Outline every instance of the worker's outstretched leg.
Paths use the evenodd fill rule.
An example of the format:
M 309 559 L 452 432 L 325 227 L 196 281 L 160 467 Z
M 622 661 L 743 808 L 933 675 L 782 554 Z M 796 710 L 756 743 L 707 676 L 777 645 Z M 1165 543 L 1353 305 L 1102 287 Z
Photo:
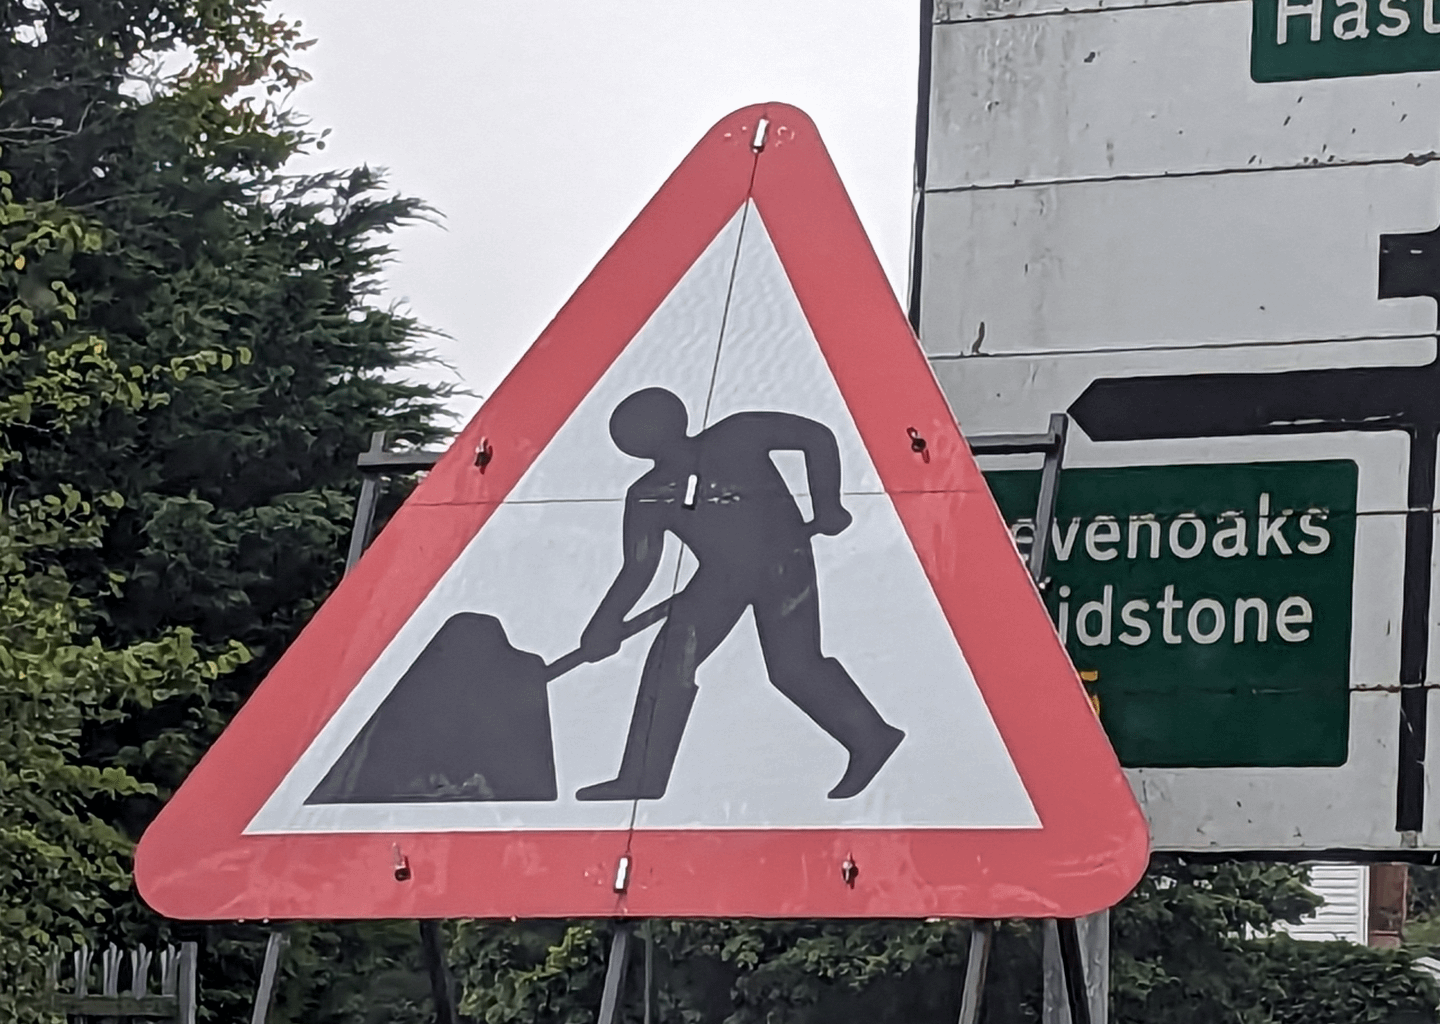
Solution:
M 756 624 L 770 682 L 850 753 L 847 771 L 827 795 L 834 800 L 855 796 L 867 786 L 905 737 L 905 732 L 886 723 L 840 662 L 821 653 L 819 614 L 813 566 L 807 559 L 797 559 L 789 574 L 790 585 L 780 600 L 774 595 L 755 606 Z M 808 586 L 803 580 L 807 566 L 809 573 Z
M 670 615 L 653 642 L 646 661 L 620 767 L 615 779 L 579 789 L 575 797 L 580 801 L 658 799 L 664 796 L 696 695 L 695 674 L 700 664 L 712 653 L 734 625 L 745 607 L 716 594 L 702 604 L 695 597 L 707 590 L 698 573 L 689 586 L 672 600 Z
M 683 734 L 698 690 L 692 682 L 680 685 L 654 682 L 646 675 L 642 680 L 618 774 L 615 779 L 581 788 L 575 796 L 580 801 L 659 799 L 664 795 Z

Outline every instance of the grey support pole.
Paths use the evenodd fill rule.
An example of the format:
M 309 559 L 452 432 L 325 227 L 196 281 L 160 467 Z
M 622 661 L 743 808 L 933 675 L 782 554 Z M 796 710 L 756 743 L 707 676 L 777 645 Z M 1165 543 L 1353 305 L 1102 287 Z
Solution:
M 357 501 L 353 528 L 346 560 L 346 573 L 356 564 L 368 545 L 373 529 L 374 519 L 380 493 L 381 484 L 378 473 L 365 471 L 362 475 L 362 487 Z M 377 431 L 371 434 L 371 445 L 366 455 L 378 455 L 383 453 L 386 436 L 385 431 Z
M 993 942 L 994 922 L 986 920 L 972 922 L 967 963 L 962 992 L 962 1001 L 958 1024 L 978 1024 L 980 1009 L 989 957 Z
M 1045 565 L 1048 556 L 1054 519 L 1060 472 L 1063 461 L 1069 418 L 1066 414 L 1051 414 L 1046 437 L 1049 443 L 1045 451 L 1034 528 L 1034 536 L 1028 562 L 1029 571 L 1037 585 L 1043 585 Z
M 1036 583 L 1043 588 L 1045 566 L 1050 549 L 1058 488 L 1068 430 L 1069 417 L 1065 413 L 1050 415 L 1046 433 L 1040 434 L 1007 434 L 979 435 L 966 439 L 974 455 L 1042 454 L 1044 458 L 1034 524 L 1034 534 L 1027 561 L 1027 567 Z
M 191 941 L 181 943 L 178 967 L 177 1002 L 177 1024 L 196 1024 L 197 1010 L 198 943 Z
M 1043 1024 L 1104 1024 L 1108 1016 L 1109 910 L 1082 919 L 1044 922 L 1044 993 Z M 1039 588 L 1045 589 L 1045 569 L 1051 543 L 1060 473 L 1063 464 L 1069 417 L 1062 413 L 1050 415 L 1046 434 L 984 435 L 968 439 L 973 452 L 978 455 L 1043 453 L 1044 459 L 1034 524 L 1034 534 L 1026 565 Z M 962 1004 L 961 1024 L 973 1024 L 979 1009 L 988 944 L 973 933 Z
M 251 1024 L 266 1024 L 274 999 L 280 961 L 285 947 L 288 945 L 288 934 L 283 930 L 277 929 L 270 932 L 267 941 L 260 977 L 252 1010 Z
M 272 1007 L 281 958 L 288 943 L 288 935 L 282 927 L 277 927 L 268 934 L 261 973 L 251 1014 L 251 1024 L 266 1024 Z M 345 572 L 349 572 L 358 561 L 369 541 L 380 494 L 380 481 L 377 473 L 367 472 L 363 474 L 361 491 L 357 501 L 354 522 L 346 559 Z M 383 431 L 372 432 L 370 448 L 366 455 L 376 455 L 383 453 L 386 435 Z
M 430 982 L 435 1011 L 436 1024 L 457 1024 L 458 1018 L 453 982 L 446 961 L 441 923 L 436 920 L 422 920 L 419 924 L 422 946 L 422 957 Z
M 1060 413 L 1050 415 L 1045 434 L 1004 434 L 975 436 L 967 440 L 975 455 L 1042 453 L 1043 463 L 1031 544 L 1026 565 L 1038 588 L 1045 590 L 1045 570 L 1051 544 L 1060 475 L 1068 431 L 1069 415 Z M 1108 980 L 1108 910 L 1103 928 L 1085 930 L 1086 936 L 1095 935 L 1094 941 L 1107 943 L 1099 950 L 1099 965 L 1086 972 L 1073 957 L 1068 973 L 1060 953 L 1059 931 L 1054 920 L 1044 922 L 1044 1005 L 1043 1024 L 1099 1024 L 1105 1020 L 1104 1006 L 1109 993 L 1102 993 L 1099 1014 L 1086 1012 L 1073 1019 L 1065 993 L 1072 991 L 1066 982 L 1072 982 L 1080 1011 L 1088 1011 L 1091 1005 L 1077 995 L 1085 986 L 1085 976 Z M 972 927 L 959 1024 L 977 1024 L 993 934 L 993 922 L 976 922 Z M 1074 932 L 1075 921 L 1060 923 Z
M 1043 1024 L 1104 1024 L 1108 1016 L 1109 914 L 1108 909 L 1080 920 L 1046 921 L 1044 935 L 1044 991 Z M 1048 433 L 1055 443 L 1045 456 L 1029 568 L 1037 583 L 1043 586 L 1045 562 L 1050 544 L 1059 479 L 1069 419 L 1066 414 L 1051 414 Z
M 653 922 L 647 921 L 645 927 L 644 978 L 643 1024 L 652 1024 L 653 980 L 653 961 L 654 955 Z
M 595 1024 L 615 1024 L 619 1019 L 619 1011 L 628 966 L 633 929 L 633 924 L 627 921 L 618 921 L 612 939 L 603 988 L 601 1003 Z
M 1042 1024 L 1103 1024 L 1108 1018 L 1109 944 L 1110 911 L 1106 910 L 1074 921 L 1044 921 L 1044 996 Z M 1070 970 L 1066 969 L 1065 932 L 1072 930 L 1074 941 Z M 1078 1001 L 1086 1016 L 1078 1020 L 1072 1010 L 1083 984 L 1084 997 Z M 1079 982 L 1072 990 L 1068 983 L 1072 980 Z

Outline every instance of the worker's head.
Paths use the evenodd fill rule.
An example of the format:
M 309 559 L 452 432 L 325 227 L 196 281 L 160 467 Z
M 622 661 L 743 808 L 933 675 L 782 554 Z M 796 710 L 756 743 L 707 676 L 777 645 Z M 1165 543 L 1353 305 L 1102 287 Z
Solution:
M 612 413 L 609 424 L 611 437 L 618 448 L 626 454 L 640 458 L 657 459 L 668 449 L 673 450 L 677 443 L 682 441 L 687 437 L 688 414 L 683 402 L 671 392 L 663 388 L 654 387 L 641 390 L 625 398 Z

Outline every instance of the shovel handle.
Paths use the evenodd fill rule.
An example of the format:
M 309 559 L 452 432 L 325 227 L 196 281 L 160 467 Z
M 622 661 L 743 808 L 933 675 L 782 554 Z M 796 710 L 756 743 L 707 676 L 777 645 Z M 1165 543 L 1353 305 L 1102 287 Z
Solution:
M 628 638 L 666 617 L 669 611 L 671 599 L 667 598 L 638 613 L 621 623 L 621 638 Z M 547 683 L 588 661 L 583 648 L 577 648 L 552 662 L 546 666 L 544 677 Z

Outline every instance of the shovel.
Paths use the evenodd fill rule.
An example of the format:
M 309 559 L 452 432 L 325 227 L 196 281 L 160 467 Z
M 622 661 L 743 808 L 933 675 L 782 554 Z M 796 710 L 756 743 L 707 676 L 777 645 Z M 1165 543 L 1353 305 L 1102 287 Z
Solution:
M 509 642 L 501 622 L 492 615 L 466 612 L 449 617 L 305 801 L 307 805 L 516 801 L 556 801 L 557 785 L 546 684 L 590 660 L 580 647 L 547 664 L 540 656 L 517 649 Z M 622 639 L 632 636 L 667 616 L 670 602 L 667 598 L 621 623 Z

